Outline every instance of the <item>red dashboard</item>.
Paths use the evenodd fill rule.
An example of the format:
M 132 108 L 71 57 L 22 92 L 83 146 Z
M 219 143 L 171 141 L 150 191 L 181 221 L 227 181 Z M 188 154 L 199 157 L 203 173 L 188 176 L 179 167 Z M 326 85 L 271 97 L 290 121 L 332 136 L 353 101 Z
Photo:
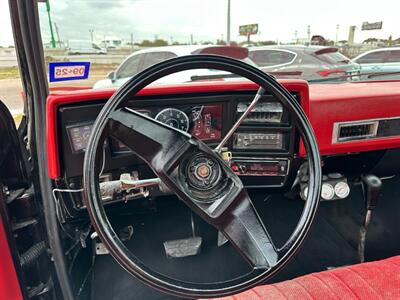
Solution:
M 381 137 L 370 139 L 337 143 L 333 142 L 334 123 L 366 120 L 391 119 L 400 117 L 400 82 L 392 82 L 357 82 L 341 84 L 328 84 L 310 85 L 309 89 L 310 99 L 310 110 L 308 115 L 311 122 L 317 138 L 321 154 L 325 155 L 350 153 L 392 148 L 400 147 L 400 135 L 394 135 L 390 137 Z
M 379 137 L 366 140 L 349 141 L 338 143 L 334 141 L 334 128 L 338 122 L 369 120 L 400 117 L 400 84 L 396 82 L 379 82 L 308 85 L 304 80 L 282 80 L 281 82 L 288 90 L 299 94 L 302 107 L 308 116 L 313 127 L 319 144 L 321 155 L 342 154 L 400 147 L 400 135 L 388 137 Z M 50 178 L 55 179 L 60 177 L 60 166 L 57 111 L 60 106 L 75 103 L 95 101 L 109 98 L 114 93 L 115 89 L 105 90 L 83 90 L 64 93 L 54 92 L 47 98 L 47 131 L 48 169 Z M 247 81 L 235 82 L 220 81 L 211 83 L 207 82 L 188 83 L 174 86 L 154 86 L 148 87 L 140 92 L 139 96 L 160 95 L 172 95 L 204 93 L 216 93 L 250 91 L 258 89 L 255 84 Z M 304 150 L 301 146 L 300 154 L 304 156 Z

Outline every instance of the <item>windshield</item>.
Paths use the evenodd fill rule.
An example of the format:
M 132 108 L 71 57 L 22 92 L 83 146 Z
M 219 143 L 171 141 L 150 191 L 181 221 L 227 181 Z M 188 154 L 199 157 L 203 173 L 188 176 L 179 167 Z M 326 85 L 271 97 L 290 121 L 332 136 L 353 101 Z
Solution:
M 321 6 L 319 1 L 283 1 L 205 0 L 201 1 L 155 0 L 43 0 L 38 3 L 42 39 L 50 90 L 66 87 L 100 88 L 119 87 L 130 78 L 152 65 L 168 59 L 185 55 L 202 54 L 213 54 L 224 55 L 239 59 L 279 78 L 306 79 L 310 84 L 323 82 L 340 83 L 351 81 L 388 80 L 399 79 L 400 63 L 400 32 L 397 15 L 392 13 L 398 5 L 395 0 L 382 0 L 379 5 L 364 5 L 354 1 L 335 0 L 329 6 Z M 15 57 L 0 60 L 0 79 L 19 80 L 10 24 L 4 24 L 5 32 L 0 35 L 0 56 Z M 157 81 L 158 84 L 189 82 L 195 80 L 238 80 L 233 75 L 213 70 L 193 70 Z M 16 87 L 14 98 L 20 98 L 20 84 L 8 83 Z M 7 1 L 2 1 L 0 10 L 7 13 Z
M 397 5 L 395 1 L 385 1 L 376 7 L 337 0 L 325 13 L 317 1 L 295 1 L 285 2 L 230 0 L 211 1 L 145 0 L 104 0 L 98 1 L 50 0 L 39 4 L 42 38 L 48 67 L 50 62 L 90 62 L 88 78 L 81 80 L 52 82 L 49 86 L 81 85 L 94 88 L 118 87 L 143 70 L 156 63 L 179 56 L 197 54 L 216 54 L 234 57 L 229 48 L 242 47 L 247 49 L 247 57 L 242 60 L 278 78 L 293 78 L 306 80 L 311 83 L 322 82 L 342 83 L 353 80 L 387 80 L 397 76 L 393 71 L 400 71 L 400 53 L 391 50 L 400 40 L 400 31 L 397 18 L 389 10 Z M 224 72 L 209 70 L 193 70 L 158 80 L 159 84 L 212 79 L 236 80 Z M 363 63 L 373 60 L 368 58 L 352 60 L 377 48 L 382 50 L 372 54 L 375 63 Z M 392 75 L 368 77 L 362 73 L 385 73 L 390 71 Z M 218 45 L 223 50 L 215 50 Z

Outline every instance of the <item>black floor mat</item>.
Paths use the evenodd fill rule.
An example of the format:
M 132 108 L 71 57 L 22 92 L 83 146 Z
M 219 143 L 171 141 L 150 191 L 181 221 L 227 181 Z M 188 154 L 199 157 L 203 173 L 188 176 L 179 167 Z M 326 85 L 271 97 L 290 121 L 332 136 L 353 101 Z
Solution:
M 159 200 L 157 213 L 120 217 L 114 222 L 114 226 L 119 228 L 131 224 L 134 228 L 133 238 L 126 244 L 131 251 L 155 270 L 167 275 L 181 279 L 199 282 L 219 280 L 225 280 L 242 274 L 249 270 L 248 266 L 230 245 L 216 248 L 217 233 L 213 228 L 195 216 L 196 234 L 203 238 L 202 253 L 198 256 L 179 259 L 166 259 L 162 241 L 188 237 L 191 235 L 190 212 L 183 204 L 173 199 L 164 198 Z M 315 224 L 310 235 L 296 257 L 277 275 L 269 282 L 274 282 L 289 279 L 312 272 L 322 271 L 327 268 L 357 263 L 357 243 L 359 227 L 365 212 L 360 186 L 352 188 L 351 198 L 340 201 L 321 203 Z M 396 189 L 399 185 L 399 179 L 392 179 L 384 182 L 384 197 L 374 213 L 372 222 L 367 237 L 367 259 L 374 260 L 399 254 L 400 236 L 400 205 L 396 198 Z M 92 275 L 92 299 L 100 300 L 161 299 L 176 299 L 151 289 L 129 275 L 109 255 L 97 256 Z M 304 204 L 298 200 L 294 200 L 278 195 L 273 195 L 267 198 L 262 194 L 254 194 L 253 199 L 276 245 L 284 243 L 296 224 Z

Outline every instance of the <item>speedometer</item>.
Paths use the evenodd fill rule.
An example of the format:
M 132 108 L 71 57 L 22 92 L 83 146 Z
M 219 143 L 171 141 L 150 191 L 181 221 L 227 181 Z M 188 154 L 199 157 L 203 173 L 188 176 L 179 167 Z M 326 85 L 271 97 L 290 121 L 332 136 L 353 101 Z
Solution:
M 156 115 L 155 119 L 170 126 L 183 131 L 188 132 L 189 128 L 189 119 L 187 115 L 182 111 L 174 108 L 166 108 L 161 111 Z

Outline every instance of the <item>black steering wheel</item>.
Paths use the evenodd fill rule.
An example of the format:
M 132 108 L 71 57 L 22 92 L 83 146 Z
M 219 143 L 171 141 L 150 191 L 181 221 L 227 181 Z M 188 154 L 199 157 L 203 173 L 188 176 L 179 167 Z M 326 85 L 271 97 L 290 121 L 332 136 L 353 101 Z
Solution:
M 152 287 L 170 294 L 188 298 L 225 296 L 246 290 L 268 279 L 280 270 L 296 252 L 308 234 L 318 207 L 321 184 L 321 169 L 319 152 L 313 131 L 301 107 L 288 91 L 271 76 L 243 62 L 225 57 L 209 55 L 192 55 L 172 59 L 153 66 L 136 75 L 114 93 L 105 105 L 95 121 L 86 151 L 84 162 L 84 193 L 85 203 L 95 230 L 113 258 L 129 273 Z M 219 155 L 200 140 L 126 107 L 128 101 L 142 89 L 153 82 L 165 76 L 190 69 L 213 69 L 230 72 L 251 80 L 278 99 L 291 114 L 306 149 L 309 168 L 309 190 L 302 215 L 290 237 L 281 248 L 276 248 L 253 205 L 241 181 Z M 151 270 L 122 243 L 109 221 L 102 203 L 99 186 L 99 171 L 96 165 L 102 151 L 105 137 L 110 135 L 117 138 L 148 164 L 165 186 L 174 193 L 195 213 L 224 234 L 244 258 L 252 267 L 252 271 L 238 278 L 224 282 L 198 283 L 180 281 Z M 216 178 L 207 183 L 207 188 L 195 179 L 188 179 L 188 170 L 193 160 L 207 162 L 209 168 L 208 172 L 213 172 Z

